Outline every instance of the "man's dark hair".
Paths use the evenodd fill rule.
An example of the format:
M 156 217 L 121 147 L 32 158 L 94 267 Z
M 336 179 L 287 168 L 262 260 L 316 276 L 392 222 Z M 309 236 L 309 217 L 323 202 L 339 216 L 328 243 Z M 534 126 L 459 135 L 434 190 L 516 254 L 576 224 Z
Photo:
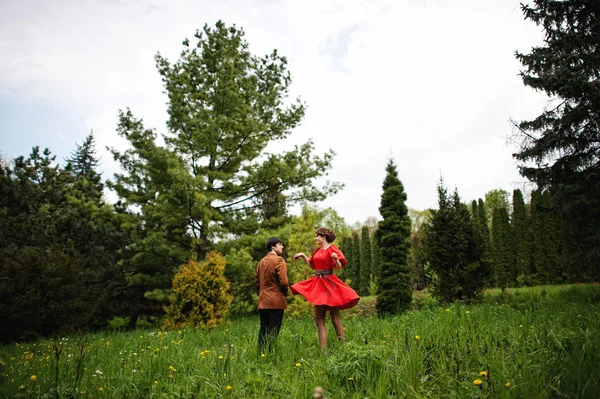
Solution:
M 272 237 L 268 239 L 266 243 L 266 248 L 269 253 L 272 249 L 272 247 L 279 243 L 283 243 L 281 239 L 277 237 Z

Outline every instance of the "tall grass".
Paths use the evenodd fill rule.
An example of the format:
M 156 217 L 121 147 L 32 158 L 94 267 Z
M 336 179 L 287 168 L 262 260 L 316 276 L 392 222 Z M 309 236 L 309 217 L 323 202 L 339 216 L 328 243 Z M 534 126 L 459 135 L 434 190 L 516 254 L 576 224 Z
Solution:
M 220 398 L 310 398 L 314 387 L 322 385 L 328 398 L 550 398 L 595 398 L 600 396 L 600 287 L 588 285 L 511 290 L 501 297 L 497 292 L 487 292 L 481 305 L 422 306 L 420 310 L 385 319 L 365 316 L 365 312 L 347 312 L 343 321 L 347 336 L 346 344 L 338 343 L 331 328 L 328 353 L 320 352 L 314 322 L 308 318 L 297 320 L 285 319 L 282 331 L 273 352 L 262 354 L 257 352 L 258 318 L 244 318 L 210 331 L 186 330 L 172 331 L 150 330 L 122 333 L 103 332 L 85 337 L 70 337 L 55 341 L 8 345 L 0 348 L 0 397 L 11 397 Z

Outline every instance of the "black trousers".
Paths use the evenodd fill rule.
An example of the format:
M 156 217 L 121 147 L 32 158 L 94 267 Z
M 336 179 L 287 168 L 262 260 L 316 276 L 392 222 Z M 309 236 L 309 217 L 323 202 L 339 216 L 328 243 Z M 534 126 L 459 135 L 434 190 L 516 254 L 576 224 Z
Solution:
M 284 309 L 259 309 L 260 319 L 260 327 L 258 341 L 259 349 L 262 351 L 271 349 L 273 344 L 279 333 L 282 323 L 284 313 Z

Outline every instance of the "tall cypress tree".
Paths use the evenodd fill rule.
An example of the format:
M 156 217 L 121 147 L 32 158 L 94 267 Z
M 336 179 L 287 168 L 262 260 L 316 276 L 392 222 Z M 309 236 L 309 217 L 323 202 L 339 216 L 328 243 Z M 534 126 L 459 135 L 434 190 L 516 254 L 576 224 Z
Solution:
M 513 211 L 511 221 L 511 226 L 513 242 L 514 263 L 517 282 L 518 285 L 531 284 L 530 278 L 531 272 L 531 232 L 529 228 L 529 218 L 522 193 L 519 189 L 513 190 Z
M 532 283 L 544 283 L 546 263 L 546 256 L 547 250 L 544 229 L 545 229 L 543 212 L 541 204 L 541 189 L 532 190 L 530 208 L 531 206 L 531 221 L 532 243 L 532 259 L 533 257 L 532 274 L 534 279 Z
M 508 213 L 506 207 L 495 207 L 492 212 L 492 243 L 494 266 L 494 272 L 496 284 L 504 291 L 508 287 L 513 285 L 515 280 L 514 273 L 513 262 L 512 239 L 510 233 L 510 227 Z
M 372 275 L 374 279 L 376 285 L 378 284 L 380 273 L 381 275 L 380 259 L 380 255 L 376 232 L 375 232 L 371 241 L 371 263 Z
M 350 285 L 355 291 L 360 292 L 360 272 L 361 268 L 360 259 L 360 240 L 357 232 L 353 232 L 352 237 L 352 244 L 351 257 L 349 263 L 350 263 L 349 267 L 347 271 L 347 277 L 351 280 Z
M 479 197 L 477 204 L 478 204 L 477 208 L 478 212 L 477 217 L 473 222 L 477 225 L 479 232 L 478 236 L 480 240 L 480 244 L 482 249 L 482 262 L 485 266 L 484 268 L 488 273 L 485 278 L 488 285 L 492 284 L 494 277 L 492 272 L 493 268 L 493 258 L 490 238 L 489 217 L 487 208 L 483 199 Z
M 377 302 L 377 311 L 380 316 L 391 314 L 397 314 L 409 309 L 412 298 L 412 280 L 411 271 L 408 262 L 409 243 L 411 231 L 411 222 L 405 202 L 407 198 L 403 185 L 399 179 L 396 166 L 391 158 L 386 167 L 386 176 L 383 183 L 383 191 L 379 209 L 382 219 L 378 224 L 377 237 L 380 252 L 381 266 L 381 272 L 378 289 Z
M 360 290 L 359 294 L 364 296 L 369 295 L 370 282 L 371 270 L 371 241 L 369 233 L 369 226 L 363 226 L 361 233 L 361 253 L 360 257 L 361 261 L 360 276 Z
M 538 208 L 542 219 L 542 225 L 543 227 L 541 240 L 544 241 L 542 245 L 545 250 L 541 270 L 541 281 L 545 283 L 550 283 L 563 282 L 566 276 L 563 275 L 563 271 L 558 262 L 560 243 L 558 237 L 558 224 L 557 215 L 552 203 L 551 193 L 546 189 L 541 195 Z
M 472 200 L 471 207 L 471 213 L 473 220 L 477 220 L 478 216 L 478 205 L 477 200 Z
M 344 281 L 349 278 L 349 268 L 352 267 L 350 263 L 352 260 L 352 241 L 351 237 L 347 236 L 340 237 L 340 249 L 345 256 L 347 261 L 347 266 L 337 272 L 338 277 Z

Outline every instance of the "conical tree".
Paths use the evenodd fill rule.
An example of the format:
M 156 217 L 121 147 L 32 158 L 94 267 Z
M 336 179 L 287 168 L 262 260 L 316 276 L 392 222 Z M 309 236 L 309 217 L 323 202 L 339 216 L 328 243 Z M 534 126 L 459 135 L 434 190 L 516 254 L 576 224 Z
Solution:
M 522 193 L 519 189 L 513 190 L 513 211 L 511 221 L 511 226 L 513 242 L 513 247 L 514 261 L 517 283 L 519 285 L 528 285 L 531 283 L 530 279 L 531 269 L 531 238 L 529 226 L 529 218 Z
M 507 209 L 504 207 L 495 207 L 492 212 L 492 245 L 494 264 L 494 272 L 496 284 L 504 291 L 508 287 L 514 284 L 512 240 L 510 233 L 510 227 Z
M 376 285 L 378 284 L 379 278 L 381 274 L 380 259 L 380 253 L 376 235 L 376 230 L 371 241 L 371 272 Z
M 471 213 L 473 220 L 477 220 L 478 216 L 478 205 L 477 200 L 473 200 L 471 204 Z
M 450 197 L 441 179 L 437 187 L 438 195 L 438 209 L 432 211 L 431 217 L 424 229 L 423 240 L 426 256 L 432 271 L 437 275 L 432 292 L 435 297 L 444 302 L 451 302 L 457 300 L 471 301 L 479 298 L 489 273 L 489 266 L 482 243 L 484 242 L 479 225 L 473 221 L 468 207 L 461 202 L 457 191 Z
M 411 231 L 411 222 L 405 202 L 407 198 L 403 185 L 399 179 L 395 163 L 390 159 L 386 167 L 386 176 L 383 183 L 383 191 L 379 209 L 382 219 L 378 224 L 377 237 L 380 252 L 381 266 L 377 297 L 377 313 L 381 316 L 400 313 L 410 308 L 412 297 L 412 279 L 411 272 L 408 262 L 409 243 Z
M 361 248 L 360 257 L 361 261 L 360 276 L 360 288 L 359 295 L 365 296 L 370 294 L 369 293 L 371 270 L 371 241 L 369 233 L 369 226 L 363 226 L 361 233 Z
M 552 205 L 551 195 L 548 191 L 540 192 L 542 190 L 537 190 L 532 193 L 532 217 L 535 269 L 538 282 L 546 284 L 562 281 L 564 277 L 558 265 L 559 253 L 558 249 L 559 245 L 558 234 L 557 217 Z
M 360 240 L 359 236 L 357 232 L 353 232 L 352 237 L 352 245 L 351 256 L 347 268 L 347 276 L 350 280 L 350 285 L 355 291 L 360 292 L 360 272 L 361 268 L 360 257 Z
M 489 217 L 487 208 L 483 199 L 479 198 L 477 204 L 478 204 L 477 209 L 478 212 L 477 219 L 473 221 L 477 226 L 479 230 L 479 237 L 481 241 L 482 253 L 482 263 L 487 266 L 483 267 L 489 273 L 486 277 L 486 284 L 490 285 L 493 283 L 494 277 L 492 272 L 493 268 L 493 258 L 490 238 Z
M 340 238 L 340 249 L 345 255 L 347 259 L 347 263 L 346 267 L 341 269 L 342 270 L 337 271 L 337 274 L 340 279 L 344 281 L 349 278 L 349 270 L 352 252 L 352 238 L 348 236 L 344 236 Z
M 97 157 L 93 132 L 90 133 L 81 144 L 76 143 L 76 148 L 67 159 L 67 169 L 71 171 L 77 179 L 77 183 L 76 188 L 81 191 L 87 199 L 94 199 L 98 202 L 101 202 L 104 186 L 102 183 L 101 176 L 96 170 L 99 164 L 99 160 Z

